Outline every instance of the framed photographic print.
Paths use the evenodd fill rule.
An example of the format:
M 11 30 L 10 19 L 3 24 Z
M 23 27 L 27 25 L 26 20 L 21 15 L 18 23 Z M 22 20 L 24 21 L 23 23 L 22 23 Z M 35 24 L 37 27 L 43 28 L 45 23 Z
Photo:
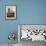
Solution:
M 5 13 L 6 15 L 5 14 L 6 19 L 16 19 L 16 6 L 14 5 L 6 5 L 6 9 Z

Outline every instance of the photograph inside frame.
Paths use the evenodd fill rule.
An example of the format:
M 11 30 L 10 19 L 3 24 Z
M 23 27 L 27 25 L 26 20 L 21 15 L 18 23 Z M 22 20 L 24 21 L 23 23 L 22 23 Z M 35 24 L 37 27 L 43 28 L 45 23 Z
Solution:
M 38 41 L 46 41 L 46 25 L 28 25 L 24 24 L 26 25 L 22 25 L 18 26 L 20 27 L 20 42 L 21 40 L 25 40 Z M 19 33 L 19 32 L 18 31 L 18 33 Z
M 6 19 L 16 19 L 16 6 L 11 6 L 13 5 L 10 6 L 6 6 Z

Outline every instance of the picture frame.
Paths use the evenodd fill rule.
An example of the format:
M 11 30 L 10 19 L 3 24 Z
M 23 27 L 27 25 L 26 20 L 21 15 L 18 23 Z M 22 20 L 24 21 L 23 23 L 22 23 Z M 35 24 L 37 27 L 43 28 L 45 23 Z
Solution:
M 20 43 L 22 40 L 31 40 L 31 41 L 46 41 L 46 24 L 18 24 L 18 42 Z M 27 31 L 28 30 L 27 34 L 26 32 L 25 33 L 23 32 L 23 34 L 22 34 L 22 32 L 24 30 L 24 31 Z M 24 37 L 24 36 L 27 36 L 27 38 Z M 26 34 L 25 34 L 26 33 Z M 24 35 L 23 34 L 24 34 Z M 27 35 L 28 34 L 28 35 Z M 39 35 L 39 36 L 38 35 Z M 33 36 L 33 37 L 32 36 Z M 31 38 L 32 37 L 32 38 Z
M 5 19 L 10 20 L 15 20 L 16 18 L 16 5 L 6 5 L 5 8 Z

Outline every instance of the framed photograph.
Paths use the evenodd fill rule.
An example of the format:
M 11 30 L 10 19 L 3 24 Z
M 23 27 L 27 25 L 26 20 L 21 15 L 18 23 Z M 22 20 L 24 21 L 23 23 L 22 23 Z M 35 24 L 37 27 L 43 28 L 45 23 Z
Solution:
M 5 17 L 7 19 L 16 19 L 16 6 L 14 5 L 6 5 L 6 9 L 5 14 L 6 14 Z
M 19 42 L 24 43 L 24 40 L 28 40 L 35 41 L 46 41 L 46 24 L 19 24 L 18 27 L 18 42 Z M 23 45 L 24 45 L 24 44 L 23 43 Z M 22 41 L 23 41 L 23 42 L 22 42 Z

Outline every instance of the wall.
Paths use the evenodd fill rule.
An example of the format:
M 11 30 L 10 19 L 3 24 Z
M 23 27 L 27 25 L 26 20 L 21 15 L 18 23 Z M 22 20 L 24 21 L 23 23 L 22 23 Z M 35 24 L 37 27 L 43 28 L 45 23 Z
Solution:
M 20 17 L 21 15 L 20 22 L 22 24 L 46 24 L 46 0 L 28 0 L 21 3 L 21 12 L 20 10 L 21 14 Z M 24 9 L 24 10 L 23 11 L 23 9 Z
M 17 35 L 18 30 L 17 29 L 17 25 L 20 24 L 46 24 L 46 0 L 0 0 L 0 44 L 7 44 L 8 42 L 7 35 L 8 37 L 9 32 L 14 32 L 12 31 L 16 32 Z M 16 5 L 17 7 L 17 19 L 15 20 L 5 20 L 5 5 L 9 5 L 7 4 Z M 16 42 L 17 44 L 17 40 L 16 38 Z

